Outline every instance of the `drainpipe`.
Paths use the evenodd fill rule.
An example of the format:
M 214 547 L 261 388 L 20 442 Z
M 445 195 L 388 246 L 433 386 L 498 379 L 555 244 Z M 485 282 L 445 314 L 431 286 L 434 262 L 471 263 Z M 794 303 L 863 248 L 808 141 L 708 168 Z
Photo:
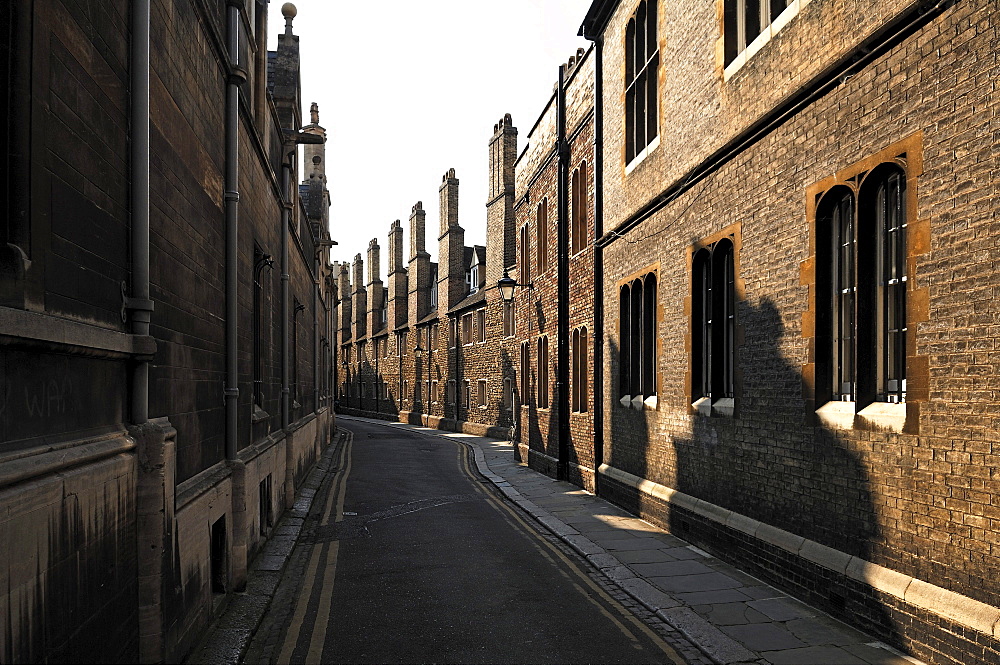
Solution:
M 566 138 L 566 123 L 565 66 L 560 66 L 558 76 L 557 99 L 557 143 L 558 165 L 557 198 L 557 328 L 558 347 L 557 352 L 558 426 L 558 447 L 557 478 L 568 481 L 569 435 L 569 409 L 570 405 L 569 386 L 569 275 L 568 222 L 567 218 L 568 194 L 569 147 Z
M 226 247 L 225 290 L 226 383 L 224 392 L 225 398 L 226 429 L 225 450 L 226 459 L 232 461 L 237 459 L 238 396 L 238 340 L 237 336 L 238 296 L 238 215 L 239 191 L 238 174 L 239 86 L 246 81 L 246 75 L 239 64 L 239 28 L 240 14 L 237 0 L 229 0 L 227 7 L 227 37 L 230 71 L 227 79 L 225 148 L 226 152 L 225 183 L 225 243 Z
M 131 312 L 132 332 L 136 335 L 149 335 L 150 317 L 153 307 L 150 297 L 149 272 L 149 173 L 150 151 L 149 128 L 150 102 L 150 53 L 149 49 L 150 31 L 150 0 L 137 0 L 132 3 L 131 78 L 131 133 L 130 150 L 131 186 L 130 192 L 132 269 L 131 274 L 131 298 L 126 298 L 125 307 Z M 148 422 L 148 384 L 149 360 L 137 360 L 133 367 L 131 398 L 131 416 L 133 424 L 138 425 Z
M 597 471 L 604 462 L 604 364 L 604 312 L 603 247 L 595 242 L 594 253 L 594 369 L 594 417 L 595 493 L 599 491 L 600 475 Z M 595 239 L 602 237 L 603 231 L 603 37 L 599 37 L 595 42 L 595 115 L 594 147 L 595 231 Z
M 283 198 L 279 234 L 281 241 L 280 245 L 281 293 L 281 426 L 287 435 L 290 424 L 289 352 L 289 263 L 288 230 L 292 207 L 291 196 L 289 191 L 291 178 L 291 160 L 295 154 L 294 150 L 286 154 L 282 164 L 282 192 Z

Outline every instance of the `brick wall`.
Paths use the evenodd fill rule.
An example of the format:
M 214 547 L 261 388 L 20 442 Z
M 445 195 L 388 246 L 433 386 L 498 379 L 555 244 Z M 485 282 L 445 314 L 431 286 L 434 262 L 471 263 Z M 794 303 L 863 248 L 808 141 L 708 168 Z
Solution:
M 650 265 L 658 270 L 657 409 L 638 411 L 620 406 L 611 393 L 605 407 L 606 462 L 611 466 L 990 605 L 1000 606 L 995 578 L 1000 567 L 992 429 L 993 395 L 986 387 L 996 371 L 992 350 L 996 313 L 990 236 L 996 231 L 990 158 L 997 141 L 986 129 L 995 110 L 987 82 L 997 68 L 990 3 L 963 2 L 930 19 L 717 167 L 604 248 L 607 386 L 618 386 L 618 281 Z M 856 424 L 845 429 L 818 424 L 809 405 L 815 338 L 811 309 L 815 294 L 815 222 L 809 215 L 811 187 L 908 139 L 907 161 L 923 158 L 911 181 L 917 206 L 909 226 L 910 255 L 908 372 L 918 378 L 926 362 L 927 396 L 915 380 L 903 432 Z M 621 153 L 620 35 L 633 3 L 622 3 L 606 32 L 604 72 L 605 135 L 604 228 L 615 228 L 732 137 L 766 113 L 880 25 L 897 18 L 912 3 L 882 2 L 859 13 L 853 3 L 814 0 L 728 80 L 714 61 L 718 29 L 706 5 L 691 2 L 661 15 L 659 31 L 664 62 L 660 78 L 660 147 L 626 175 Z M 691 406 L 691 248 L 730 227 L 738 232 L 736 417 L 694 415 Z M 876 622 L 885 638 L 933 662 L 970 662 L 996 652 L 997 642 L 950 628 L 886 601 Z M 677 529 L 675 517 L 623 495 L 620 500 Z M 725 538 L 706 533 L 699 539 L 715 552 L 733 552 Z M 744 562 L 777 573 L 765 554 L 744 553 Z

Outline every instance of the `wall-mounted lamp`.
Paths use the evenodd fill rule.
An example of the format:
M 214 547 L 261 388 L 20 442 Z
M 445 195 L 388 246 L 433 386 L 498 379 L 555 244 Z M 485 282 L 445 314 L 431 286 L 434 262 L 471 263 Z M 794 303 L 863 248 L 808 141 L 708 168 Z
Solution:
M 521 284 L 509 276 L 507 269 L 505 268 L 503 277 L 497 281 L 497 288 L 500 290 L 503 301 L 508 302 L 512 302 L 515 288 L 519 286 L 533 289 L 533 285 L 531 283 L 525 284 Z

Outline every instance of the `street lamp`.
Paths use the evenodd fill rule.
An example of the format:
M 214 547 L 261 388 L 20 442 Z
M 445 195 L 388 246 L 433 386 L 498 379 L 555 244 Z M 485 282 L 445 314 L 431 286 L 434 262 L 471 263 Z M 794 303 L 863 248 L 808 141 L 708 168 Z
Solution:
M 497 287 L 500 291 L 503 302 L 512 302 L 515 288 L 519 286 L 533 289 L 533 285 L 531 283 L 525 284 L 521 284 L 509 276 L 507 268 L 505 268 L 503 276 L 497 283 Z

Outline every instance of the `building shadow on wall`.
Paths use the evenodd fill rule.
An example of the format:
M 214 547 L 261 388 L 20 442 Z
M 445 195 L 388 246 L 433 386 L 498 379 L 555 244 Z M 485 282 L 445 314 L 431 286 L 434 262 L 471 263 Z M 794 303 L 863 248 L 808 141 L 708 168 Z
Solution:
M 786 361 L 779 346 L 785 331 L 777 306 L 768 299 L 757 306 L 739 302 L 739 321 L 746 339 L 737 349 L 737 367 L 743 370 L 734 415 L 688 415 L 686 429 L 674 418 L 651 419 L 652 412 L 625 406 L 617 398 L 610 400 L 610 443 L 604 459 L 608 465 L 865 561 L 881 563 L 884 539 L 878 523 L 869 475 L 847 438 L 822 426 L 807 423 L 800 368 Z M 616 482 L 603 482 L 602 494 L 715 556 L 899 648 L 905 648 L 887 607 L 873 588 L 800 557 L 783 548 L 687 510 L 673 502 L 669 505 Z M 614 342 L 609 343 L 613 379 L 620 375 L 618 347 Z M 660 410 L 676 411 L 673 395 L 660 395 Z

